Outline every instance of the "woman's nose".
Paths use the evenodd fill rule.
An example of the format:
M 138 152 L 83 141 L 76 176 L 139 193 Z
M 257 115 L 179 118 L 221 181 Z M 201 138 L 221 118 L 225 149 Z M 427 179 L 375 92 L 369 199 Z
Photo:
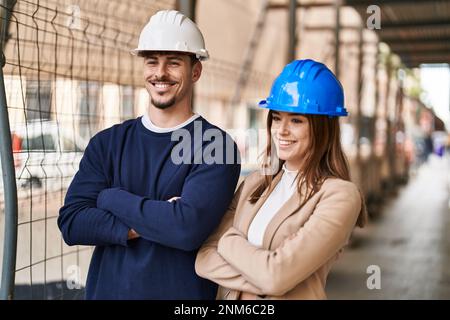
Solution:
M 287 135 L 289 134 L 288 123 L 284 121 L 281 121 L 279 128 L 279 134 L 283 135 Z

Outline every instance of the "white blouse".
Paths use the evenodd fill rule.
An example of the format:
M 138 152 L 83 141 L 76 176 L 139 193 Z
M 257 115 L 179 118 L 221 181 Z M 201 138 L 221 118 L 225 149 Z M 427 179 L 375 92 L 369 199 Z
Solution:
M 248 233 L 248 241 L 255 246 L 261 247 L 263 242 L 264 233 L 268 225 L 277 212 L 284 204 L 297 190 L 297 181 L 296 177 L 299 171 L 292 171 L 287 169 L 285 165 L 283 165 L 283 170 L 284 172 L 279 182 L 257 213 L 250 225 Z

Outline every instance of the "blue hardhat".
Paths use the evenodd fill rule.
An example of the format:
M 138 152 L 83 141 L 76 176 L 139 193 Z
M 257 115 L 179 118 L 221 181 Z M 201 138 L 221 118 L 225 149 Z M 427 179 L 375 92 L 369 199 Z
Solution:
M 265 108 L 276 111 L 305 114 L 326 115 L 331 117 L 338 116 L 347 116 L 348 113 L 344 106 L 344 95 L 342 86 L 335 76 L 324 64 L 308 59 L 304 60 L 295 60 L 287 65 L 273 83 L 269 97 L 259 103 L 259 106 Z

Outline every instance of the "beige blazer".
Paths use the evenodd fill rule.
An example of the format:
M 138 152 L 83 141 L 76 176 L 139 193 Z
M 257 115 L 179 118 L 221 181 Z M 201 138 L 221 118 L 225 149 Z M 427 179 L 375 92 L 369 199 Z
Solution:
M 254 204 L 248 202 L 249 197 L 264 178 L 258 171 L 247 177 L 238 189 L 232 202 L 219 227 L 207 240 L 198 252 L 195 267 L 197 274 L 219 284 L 218 299 L 326 299 L 325 288 L 327 276 L 333 264 L 346 245 L 359 216 L 359 225 L 365 222 L 365 208 L 360 191 L 353 183 L 339 179 L 331 178 L 326 180 L 319 191 L 300 209 L 300 197 L 298 191 L 283 205 L 270 222 L 265 232 L 261 249 L 247 242 L 247 235 L 250 224 L 267 197 L 279 181 L 283 173 L 282 170 L 274 179 L 267 193 Z

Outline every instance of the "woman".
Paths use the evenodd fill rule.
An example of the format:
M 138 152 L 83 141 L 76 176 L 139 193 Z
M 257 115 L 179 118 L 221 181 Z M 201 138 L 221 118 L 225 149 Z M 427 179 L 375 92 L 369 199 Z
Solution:
M 366 213 L 363 199 L 357 187 L 350 181 L 348 165 L 340 143 L 340 130 L 338 116 L 346 116 L 342 86 L 329 69 L 324 65 L 311 60 L 297 60 L 287 65 L 274 83 L 269 98 L 259 104 L 269 110 L 267 121 L 268 144 L 266 148 L 263 172 L 256 172 L 248 176 L 238 189 L 231 205 L 215 233 L 207 240 L 198 253 L 195 267 L 199 276 L 209 279 L 220 285 L 218 298 L 233 299 L 326 299 L 325 282 L 331 267 L 347 243 L 355 225 L 362 227 L 366 220 Z M 266 171 L 271 168 L 276 168 L 271 173 Z

